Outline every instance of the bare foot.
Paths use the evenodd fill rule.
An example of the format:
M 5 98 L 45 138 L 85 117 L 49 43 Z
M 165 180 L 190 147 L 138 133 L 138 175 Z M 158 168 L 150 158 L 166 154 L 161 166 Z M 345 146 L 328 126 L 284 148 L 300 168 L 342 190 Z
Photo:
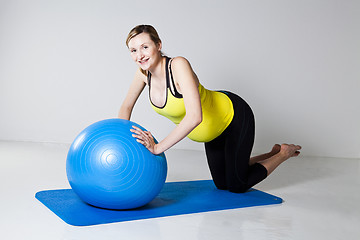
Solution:
M 275 155 L 280 152 L 281 148 L 282 147 L 278 144 L 275 144 L 270 152 L 256 156 L 250 158 L 249 165 L 252 165 L 256 163 L 260 163 L 265 160 Z
M 280 152 L 281 148 L 281 145 L 277 144 L 275 144 L 269 154 L 272 156 Z
M 267 170 L 268 171 L 268 175 L 274 171 L 278 166 L 289 158 L 298 156 L 300 154 L 301 146 L 292 144 L 282 144 L 280 147 L 280 151 L 269 158 L 266 159 L 260 162 Z M 277 151 L 279 150 L 279 145 L 275 145 L 272 151 L 276 152 Z
M 299 155 L 300 153 L 301 147 L 300 145 L 288 144 L 282 144 L 280 150 L 280 154 L 282 154 L 283 155 L 285 159 L 287 159 L 291 157 L 295 157 Z

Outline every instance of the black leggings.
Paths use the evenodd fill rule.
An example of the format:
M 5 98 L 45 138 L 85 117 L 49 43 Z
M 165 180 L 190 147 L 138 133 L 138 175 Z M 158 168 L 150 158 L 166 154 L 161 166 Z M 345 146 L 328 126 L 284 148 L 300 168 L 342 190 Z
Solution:
M 225 131 L 217 138 L 209 142 L 205 143 L 205 147 L 208 163 L 213 180 L 218 189 L 227 190 L 238 193 L 244 192 L 267 177 L 267 169 L 262 165 L 258 163 L 249 166 L 250 155 L 253 147 L 255 132 L 255 122 L 253 113 L 249 105 L 240 97 L 230 92 L 225 92 L 232 102 L 234 109 L 234 116 L 232 121 Z

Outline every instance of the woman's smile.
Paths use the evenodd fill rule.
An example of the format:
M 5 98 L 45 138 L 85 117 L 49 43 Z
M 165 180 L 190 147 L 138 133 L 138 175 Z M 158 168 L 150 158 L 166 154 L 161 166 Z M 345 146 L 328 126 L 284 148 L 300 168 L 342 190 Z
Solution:
M 145 58 L 147 59 L 145 59 L 137 61 L 141 64 L 144 64 L 148 62 L 149 58 Z
M 131 55 L 134 61 L 138 64 L 141 69 L 145 70 L 149 70 L 154 64 L 158 62 L 159 57 L 161 56 L 160 52 L 161 46 L 161 44 L 157 44 L 152 41 L 148 33 L 142 33 L 133 38 L 129 41 L 129 46 L 128 46 L 131 53 Z

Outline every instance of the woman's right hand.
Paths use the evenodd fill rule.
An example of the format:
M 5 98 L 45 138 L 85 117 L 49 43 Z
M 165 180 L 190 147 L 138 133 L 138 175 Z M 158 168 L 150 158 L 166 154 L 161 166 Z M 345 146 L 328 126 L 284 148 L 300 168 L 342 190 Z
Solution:
M 137 142 L 138 142 L 145 146 L 151 153 L 156 155 L 161 153 L 162 152 L 157 152 L 157 145 L 150 131 L 144 131 L 141 129 L 135 126 L 132 126 L 133 128 L 129 130 L 134 134 L 132 135 L 135 139 L 136 137 Z

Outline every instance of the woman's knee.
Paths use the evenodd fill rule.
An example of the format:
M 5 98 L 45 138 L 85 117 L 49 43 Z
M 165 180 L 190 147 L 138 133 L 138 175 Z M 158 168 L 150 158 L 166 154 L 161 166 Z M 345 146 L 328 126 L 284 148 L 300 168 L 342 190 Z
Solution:
M 229 191 L 235 193 L 244 193 L 248 191 L 249 190 L 249 186 L 247 184 L 243 183 L 238 183 L 236 184 L 230 185 L 228 188 Z

